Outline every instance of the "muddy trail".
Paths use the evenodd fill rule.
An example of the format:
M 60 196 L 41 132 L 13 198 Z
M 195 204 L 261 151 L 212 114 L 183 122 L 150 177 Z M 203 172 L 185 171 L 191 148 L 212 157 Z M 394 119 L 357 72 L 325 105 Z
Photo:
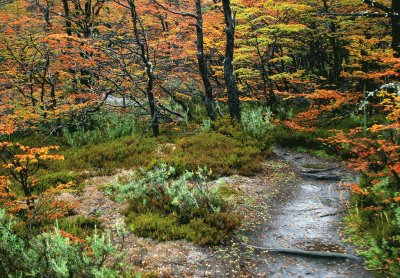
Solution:
M 279 196 L 274 199 L 269 212 L 270 220 L 262 227 L 252 243 L 257 246 L 256 250 L 268 250 L 267 257 L 269 257 L 264 265 L 259 265 L 258 273 L 262 274 L 268 277 L 374 277 L 374 274 L 363 269 L 361 259 L 355 256 L 353 248 L 341 241 L 340 230 L 341 218 L 346 209 L 346 202 L 350 195 L 340 183 L 355 180 L 355 175 L 334 162 L 330 162 L 319 159 L 307 154 L 300 154 L 288 150 L 276 148 L 275 154 L 290 164 L 295 168 L 299 175 L 295 183 L 281 191 Z

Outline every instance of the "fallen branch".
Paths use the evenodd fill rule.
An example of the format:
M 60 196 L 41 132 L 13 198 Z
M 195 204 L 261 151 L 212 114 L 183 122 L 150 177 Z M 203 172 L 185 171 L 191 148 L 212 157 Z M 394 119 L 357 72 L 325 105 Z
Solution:
M 254 248 L 255 250 L 266 251 L 270 253 L 276 253 L 287 254 L 306 257 L 312 257 L 324 259 L 329 259 L 327 258 L 336 259 L 360 260 L 362 260 L 358 257 L 350 254 L 339 253 L 333 252 L 307 251 L 299 249 L 285 248 L 268 248 L 251 245 L 245 245 L 248 247 Z
M 369 271 L 385 271 L 389 269 L 387 268 L 371 268 L 373 269 L 368 268 L 364 270 Z
M 334 216 L 338 214 L 344 213 L 345 212 L 349 210 L 347 209 L 342 209 L 344 210 L 337 211 L 335 212 L 322 215 L 318 216 L 321 218 L 327 217 L 330 216 Z

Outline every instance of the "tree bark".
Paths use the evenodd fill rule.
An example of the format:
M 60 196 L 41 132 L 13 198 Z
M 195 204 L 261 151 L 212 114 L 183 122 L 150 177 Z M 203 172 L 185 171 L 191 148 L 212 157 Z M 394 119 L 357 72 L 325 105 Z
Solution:
M 230 116 L 240 121 L 241 116 L 239 95 L 236 80 L 234 73 L 234 67 L 233 63 L 235 40 L 235 24 L 231 7 L 230 0 L 222 0 L 224 16 L 226 25 L 225 34 L 226 32 L 226 44 L 224 66 L 224 71 L 225 83 L 227 91 L 228 97 L 228 103 Z
M 197 51 L 197 56 L 199 72 L 204 86 L 205 91 L 204 98 L 204 102 L 208 116 L 213 120 L 217 119 L 214 111 L 213 102 L 213 91 L 209 77 L 209 73 L 204 53 L 204 44 L 203 21 L 201 0 L 195 0 L 196 14 L 193 14 L 188 12 L 176 11 L 168 8 L 163 5 L 156 0 L 152 1 L 163 9 L 173 14 L 189 17 L 196 19 L 196 33 L 197 41 L 196 39 Z
M 158 115 L 158 111 L 156 101 L 153 90 L 155 78 L 153 70 L 153 66 L 149 58 L 148 47 L 146 35 L 141 24 L 137 13 L 136 8 L 135 0 L 130 0 L 128 1 L 131 14 L 134 34 L 136 41 L 140 48 L 140 55 L 145 67 L 147 78 L 146 91 L 151 117 L 151 122 L 150 124 L 153 131 L 153 135 L 157 137 L 161 133 L 159 132 Z M 141 28 L 141 30 L 138 29 Z
M 195 0 L 196 8 L 196 24 L 197 46 L 197 56 L 198 62 L 199 72 L 201 76 L 205 90 L 204 101 L 208 116 L 215 121 L 216 117 L 213 106 L 213 92 L 211 84 L 208 75 L 208 71 L 207 66 L 204 55 L 204 45 L 203 24 L 202 9 L 201 4 L 201 0 Z
M 72 26 L 70 18 L 69 10 L 69 6 L 67 0 L 62 0 L 63 4 L 64 11 L 65 17 L 66 23 L 65 21 L 66 32 L 68 36 L 72 36 Z
M 391 20 L 392 28 L 392 47 L 394 51 L 394 56 L 398 58 L 399 56 L 400 58 L 400 15 L 399 17 L 400 11 L 400 1 L 398 0 L 392 0 L 392 9 L 395 15 L 396 14 L 398 15 L 396 16 L 392 16 Z

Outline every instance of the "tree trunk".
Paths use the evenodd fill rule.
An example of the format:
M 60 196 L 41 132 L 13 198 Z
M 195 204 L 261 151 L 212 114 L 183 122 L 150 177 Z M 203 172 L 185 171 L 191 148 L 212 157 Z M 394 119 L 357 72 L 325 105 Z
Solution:
M 392 0 L 392 8 L 393 12 L 398 15 L 396 16 L 392 16 L 391 20 L 392 24 L 392 49 L 393 47 L 395 57 L 400 57 L 400 16 L 398 16 L 399 13 L 400 15 L 400 1 L 398 0 Z
M 203 22 L 201 0 L 195 0 L 196 8 L 196 24 L 197 46 L 197 55 L 199 71 L 204 85 L 205 91 L 204 101 L 208 116 L 215 121 L 216 117 L 213 107 L 213 92 L 211 84 L 208 75 L 208 71 L 204 55 Z
M 129 0 L 129 4 L 132 20 L 134 34 L 136 41 L 140 48 L 140 55 L 142 60 L 145 65 L 146 74 L 148 79 L 147 80 L 146 91 L 151 117 L 151 122 L 150 124 L 153 131 L 154 136 L 159 136 L 158 114 L 155 96 L 153 91 L 155 78 L 153 70 L 153 66 L 149 59 L 148 46 L 146 35 L 140 22 L 136 9 L 136 5 L 134 0 Z
M 224 66 L 224 73 L 225 81 L 228 97 L 228 104 L 229 108 L 230 116 L 240 121 L 240 103 L 238 90 L 235 76 L 234 75 L 234 68 L 233 63 L 235 40 L 235 25 L 231 7 L 230 0 L 222 0 L 224 16 L 225 18 L 226 27 L 225 31 L 226 35 L 226 44 Z
M 63 4 L 64 11 L 66 22 L 65 21 L 66 32 L 68 36 L 72 36 L 72 31 L 71 29 L 72 25 L 70 20 L 69 7 L 67 0 L 62 0 Z

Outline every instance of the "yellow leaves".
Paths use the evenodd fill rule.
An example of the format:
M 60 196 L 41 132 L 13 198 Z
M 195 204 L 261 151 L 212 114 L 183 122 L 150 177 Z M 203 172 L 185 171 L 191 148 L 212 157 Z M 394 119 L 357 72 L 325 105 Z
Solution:
M 13 145 L 13 143 L 9 142 L 0 142 L 0 149 L 12 147 Z

